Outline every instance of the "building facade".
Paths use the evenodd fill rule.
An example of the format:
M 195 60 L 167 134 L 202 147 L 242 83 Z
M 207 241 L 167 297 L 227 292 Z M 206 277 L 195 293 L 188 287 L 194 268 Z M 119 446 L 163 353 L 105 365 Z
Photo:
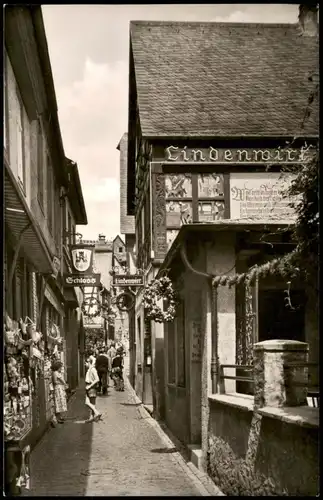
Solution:
M 14 466 L 13 451 L 34 444 L 42 435 L 53 415 L 53 402 L 50 390 L 52 358 L 59 357 L 63 362 L 68 383 L 71 389 L 78 383 L 78 342 L 82 294 L 79 289 L 69 295 L 64 286 L 62 277 L 68 261 L 65 227 L 68 216 L 77 224 L 87 224 L 86 214 L 76 165 L 65 157 L 57 114 L 57 106 L 42 16 L 41 7 L 5 6 L 4 92 L 4 201 L 5 277 L 4 282 L 5 312 L 5 397 L 6 488 L 17 495 L 15 484 L 20 469 Z M 15 424 L 18 419 L 21 424 L 18 432 Z
M 287 284 L 279 280 L 266 279 L 248 288 L 243 285 L 211 289 L 211 278 L 243 273 L 256 263 L 260 264 L 287 252 L 295 245 L 290 235 L 295 215 L 282 194 L 292 177 L 280 174 L 286 166 L 303 165 L 310 157 L 318 136 L 318 108 L 310 97 L 316 88 L 318 42 L 315 27 L 315 8 L 302 6 L 299 23 L 282 25 L 211 23 L 132 22 L 130 26 L 130 55 L 128 153 L 128 213 L 135 216 L 137 266 L 145 269 L 146 283 L 167 270 L 181 297 L 175 321 L 163 324 L 147 321 L 141 291 L 136 295 L 136 347 L 134 372 L 135 388 L 144 403 L 153 402 L 155 416 L 163 419 L 175 435 L 192 450 L 193 458 L 207 466 L 207 457 L 215 452 L 210 444 L 211 396 L 219 391 L 219 368 L 224 365 L 237 366 L 242 381 L 234 377 L 225 381 L 225 391 L 253 397 L 253 390 L 243 369 L 253 365 L 255 343 L 269 341 L 308 342 L 310 361 L 317 361 L 318 331 L 314 313 L 316 300 L 301 283 L 293 283 L 290 295 L 295 307 L 293 311 L 285 309 L 284 294 Z M 150 354 L 149 345 L 152 353 L 152 391 L 149 395 L 143 388 L 150 385 L 143 372 Z M 226 455 L 233 456 L 232 447 Z
M 134 215 L 128 215 L 128 198 L 127 194 L 128 184 L 128 134 L 124 133 L 117 147 L 120 152 L 120 233 L 124 236 L 126 252 L 126 264 L 131 274 L 136 274 L 137 270 L 136 264 L 135 247 L 136 242 L 135 227 L 135 219 Z M 136 363 L 135 359 L 136 345 L 135 309 L 133 308 L 128 313 L 128 326 L 129 370 L 129 378 L 133 386 L 135 386 L 135 369 Z

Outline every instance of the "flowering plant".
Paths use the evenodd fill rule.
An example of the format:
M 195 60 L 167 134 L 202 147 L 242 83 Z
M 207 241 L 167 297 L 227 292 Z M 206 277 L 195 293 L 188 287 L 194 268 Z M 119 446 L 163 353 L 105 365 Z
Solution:
M 154 280 L 147 285 L 144 290 L 143 300 L 147 318 L 160 323 L 173 321 L 176 315 L 176 307 L 178 302 L 176 293 L 173 288 L 173 285 L 169 277 L 165 276 Z M 161 298 L 166 302 L 167 308 L 162 309 L 157 303 Z

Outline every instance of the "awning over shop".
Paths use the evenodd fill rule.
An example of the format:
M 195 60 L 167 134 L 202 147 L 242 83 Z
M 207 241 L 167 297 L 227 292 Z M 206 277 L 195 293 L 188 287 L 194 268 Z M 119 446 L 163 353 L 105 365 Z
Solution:
M 53 272 L 52 258 L 43 238 L 40 230 L 23 196 L 19 193 L 20 189 L 14 175 L 4 161 L 5 170 L 4 201 L 4 220 L 15 241 L 18 242 L 21 234 L 23 231 L 21 247 L 27 258 L 37 271 L 45 274 Z
M 45 298 L 49 301 L 52 306 L 57 310 L 60 315 L 64 317 L 65 316 L 64 309 L 64 304 L 59 302 L 58 298 L 57 297 L 53 291 L 49 286 L 47 283 L 46 286 L 44 293 Z

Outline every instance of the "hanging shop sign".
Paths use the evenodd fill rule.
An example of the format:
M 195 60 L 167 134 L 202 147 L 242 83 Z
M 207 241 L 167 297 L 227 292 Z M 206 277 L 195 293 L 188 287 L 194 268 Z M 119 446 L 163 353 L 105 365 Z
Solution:
M 113 284 L 111 284 L 115 287 L 125 287 L 130 286 L 135 287 L 140 286 L 144 286 L 144 276 L 142 275 L 114 275 L 113 278 Z
M 295 220 L 296 215 L 294 209 L 290 206 L 291 198 L 286 196 L 286 191 L 292 180 L 296 176 L 270 172 L 263 173 L 257 172 L 253 173 L 234 173 L 230 174 L 230 219 L 275 220 Z
M 52 261 L 53 271 L 52 276 L 55 278 L 57 278 L 58 273 L 60 272 L 61 266 L 61 262 L 59 258 L 55 256 L 54 256 Z
M 192 163 L 241 163 L 245 164 L 250 163 L 292 163 L 290 164 L 306 162 L 312 158 L 314 150 L 312 147 L 304 146 L 298 149 L 288 148 L 265 149 L 261 148 L 240 148 L 242 149 L 232 148 L 228 149 L 211 147 L 207 148 L 188 148 L 187 146 L 181 147 L 171 145 L 165 149 L 164 159 L 168 162 L 173 163 L 184 163 L 188 162 Z
M 64 285 L 68 287 L 72 287 L 89 286 L 96 287 L 100 286 L 101 274 L 99 273 L 93 273 L 89 274 L 85 274 L 83 275 L 77 274 L 67 274 L 63 275 Z
M 124 292 L 120 294 L 119 294 L 116 299 L 116 304 L 119 310 L 122 311 L 129 311 L 134 307 L 135 303 L 135 298 L 133 294 L 129 292 Z
M 78 244 L 76 245 L 71 245 L 70 249 L 71 251 L 72 264 L 74 273 L 78 273 L 82 274 L 84 273 L 91 274 L 93 270 L 93 257 L 95 246 L 91 245 Z

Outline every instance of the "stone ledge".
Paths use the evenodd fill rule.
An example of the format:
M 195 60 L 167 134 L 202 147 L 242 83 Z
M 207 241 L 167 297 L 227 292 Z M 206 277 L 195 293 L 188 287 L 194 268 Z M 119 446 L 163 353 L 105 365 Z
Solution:
M 241 409 L 247 411 L 254 411 L 254 396 L 246 395 L 238 393 L 229 393 L 227 394 L 213 394 L 208 397 L 209 401 L 213 401 Z
M 314 408 L 305 406 L 277 408 L 269 406 L 257 409 L 257 412 L 262 415 L 268 417 L 278 419 L 290 424 L 295 424 L 304 427 L 319 428 L 319 408 Z

